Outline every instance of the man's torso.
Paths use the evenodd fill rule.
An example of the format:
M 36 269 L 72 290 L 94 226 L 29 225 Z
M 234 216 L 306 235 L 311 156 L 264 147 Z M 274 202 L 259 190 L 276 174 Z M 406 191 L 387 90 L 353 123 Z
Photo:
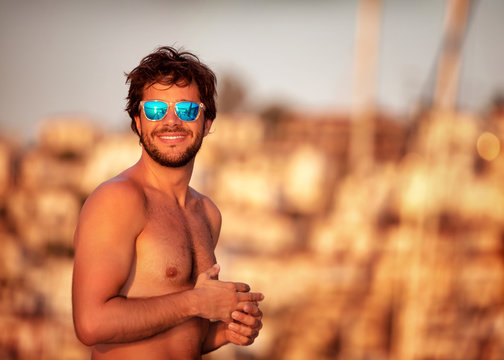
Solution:
M 136 250 L 128 279 L 121 289 L 120 295 L 131 298 L 158 296 L 187 290 L 194 287 L 197 276 L 215 263 L 214 246 L 217 239 L 213 239 L 212 230 L 213 226 L 210 222 L 205 205 L 206 199 L 193 190 L 189 189 L 189 201 L 184 209 L 177 205 L 171 198 L 153 188 L 143 188 L 146 206 L 138 212 L 145 211 L 147 220 L 143 230 L 136 239 Z M 97 345 L 93 350 L 93 359 L 183 359 L 199 359 L 202 345 L 208 330 L 208 321 L 200 318 L 193 318 L 160 334 L 140 341 L 124 344 Z

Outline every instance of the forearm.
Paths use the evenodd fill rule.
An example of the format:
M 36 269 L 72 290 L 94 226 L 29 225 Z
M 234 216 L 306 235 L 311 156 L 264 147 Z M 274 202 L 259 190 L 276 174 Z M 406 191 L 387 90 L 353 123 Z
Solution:
M 145 298 L 126 298 L 117 296 L 110 299 L 103 304 L 95 306 L 89 306 L 76 311 L 74 317 L 77 334 L 82 342 L 88 345 L 92 345 L 100 343 L 121 343 L 141 340 L 162 332 L 198 315 L 197 308 L 194 304 L 193 290 L 155 297 Z
M 224 345 L 229 343 L 226 336 L 227 323 L 220 321 L 216 322 L 211 322 L 209 328 L 207 336 L 203 344 L 202 350 L 202 354 L 206 354 L 219 348 Z

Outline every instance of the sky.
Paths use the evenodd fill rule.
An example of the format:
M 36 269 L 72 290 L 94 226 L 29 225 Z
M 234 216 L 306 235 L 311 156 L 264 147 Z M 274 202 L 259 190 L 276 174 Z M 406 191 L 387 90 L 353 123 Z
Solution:
M 34 137 L 41 120 L 61 116 L 86 116 L 109 130 L 127 129 L 129 120 L 124 110 L 127 88 L 124 75 L 138 65 L 140 59 L 161 45 L 173 45 L 194 52 L 216 72 L 218 79 L 230 74 L 245 85 L 248 107 L 259 110 L 278 101 L 298 109 L 325 111 L 351 109 L 352 96 L 357 0 L 320 0 L 310 1 L 288 0 L 206 0 L 169 1 L 163 0 L 87 0 L 0 0 L 0 131 L 6 136 Z M 381 108 L 396 113 L 406 113 L 432 91 L 436 62 L 441 44 L 446 2 L 441 0 L 382 0 L 381 25 L 376 101 Z M 474 0 L 475 4 L 470 20 L 464 50 L 458 103 L 460 107 L 477 112 L 487 106 L 492 96 L 504 89 L 504 47 L 500 38 L 504 32 L 504 0 Z

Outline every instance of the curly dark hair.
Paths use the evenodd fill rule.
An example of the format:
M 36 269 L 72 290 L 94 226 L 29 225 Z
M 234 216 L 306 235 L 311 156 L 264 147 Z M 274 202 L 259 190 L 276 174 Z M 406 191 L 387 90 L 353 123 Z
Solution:
M 139 105 L 143 98 L 143 93 L 145 88 L 155 83 L 159 83 L 165 85 L 187 86 L 195 81 L 200 94 L 200 98 L 205 107 L 204 113 L 205 119 L 214 120 L 216 116 L 216 107 L 215 103 L 216 89 L 216 77 L 213 71 L 207 66 L 201 62 L 197 56 L 189 52 L 180 50 L 168 46 L 164 46 L 157 49 L 152 53 L 143 58 L 138 66 L 129 73 L 125 73 L 126 77 L 126 84 L 130 84 L 128 93 L 126 110 L 131 118 L 131 128 L 138 135 L 140 135 L 135 122 L 135 117 L 140 115 Z

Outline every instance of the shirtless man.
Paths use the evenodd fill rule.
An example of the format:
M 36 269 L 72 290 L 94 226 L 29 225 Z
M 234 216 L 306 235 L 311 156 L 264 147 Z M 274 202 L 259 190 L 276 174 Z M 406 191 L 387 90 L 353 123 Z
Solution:
M 249 292 L 248 284 L 218 281 L 219 268 L 214 253 L 221 226 L 221 214 L 211 200 L 189 187 L 195 156 L 215 117 L 215 75 L 192 54 L 164 46 L 148 56 L 127 76 L 130 84 L 127 110 L 132 120 L 132 129 L 139 135 L 142 146 L 141 158 L 137 163 L 114 178 L 102 184 L 90 195 L 82 209 L 75 235 L 75 256 L 73 286 L 73 314 L 77 336 L 83 343 L 92 347 L 92 359 L 147 359 L 151 360 L 201 359 L 201 355 L 228 343 L 247 345 L 252 343 L 262 326 L 262 314 L 257 305 L 263 298 L 262 294 Z

